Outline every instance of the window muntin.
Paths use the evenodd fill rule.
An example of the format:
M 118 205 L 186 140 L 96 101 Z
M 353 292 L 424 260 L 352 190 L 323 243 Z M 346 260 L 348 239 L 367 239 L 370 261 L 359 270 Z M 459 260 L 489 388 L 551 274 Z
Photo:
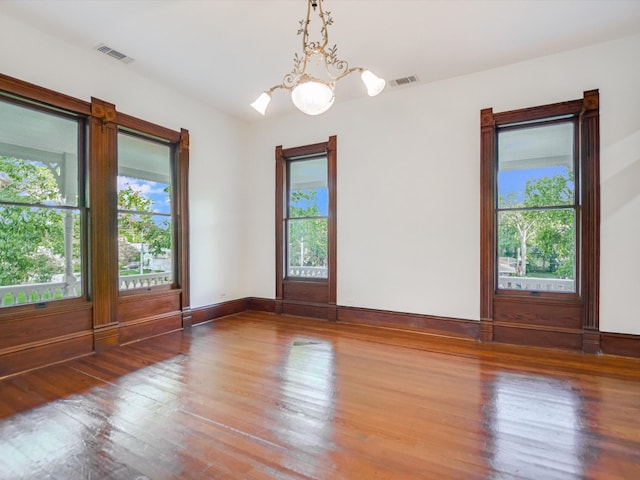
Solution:
M 575 136 L 576 129 L 573 119 L 559 121 L 503 127 L 498 130 L 497 138 L 498 154 L 496 223 L 497 227 L 497 284 L 499 289 L 551 291 L 570 293 L 576 292 L 576 246 L 577 198 L 575 186 L 576 171 Z
M 173 182 L 172 169 L 172 146 L 167 143 L 137 136 L 126 132 L 118 132 L 118 175 L 117 180 L 118 202 L 118 253 L 120 280 L 118 287 L 122 290 L 174 283 L 174 256 L 173 252 L 174 238 L 172 208 Z
M 82 260 L 84 203 L 81 185 L 82 120 L 72 115 L 34 105 L 28 106 L 1 99 L 0 106 L 0 307 L 41 302 L 81 296 L 83 264 Z
M 298 159 L 290 159 L 287 163 L 287 200 L 286 213 L 287 257 L 286 261 L 287 271 L 286 277 L 305 278 L 317 278 L 326 279 L 328 275 L 328 210 L 329 206 L 328 191 L 328 170 L 327 155 L 319 157 Z

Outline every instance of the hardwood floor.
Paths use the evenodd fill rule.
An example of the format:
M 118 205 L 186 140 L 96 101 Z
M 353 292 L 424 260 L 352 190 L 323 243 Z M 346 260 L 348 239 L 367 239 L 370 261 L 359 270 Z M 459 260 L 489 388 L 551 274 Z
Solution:
M 392 479 L 640 479 L 640 360 L 496 345 L 253 312 L 247 312 L 181 332 L 172 333 L 0 381 L 0 479 Z

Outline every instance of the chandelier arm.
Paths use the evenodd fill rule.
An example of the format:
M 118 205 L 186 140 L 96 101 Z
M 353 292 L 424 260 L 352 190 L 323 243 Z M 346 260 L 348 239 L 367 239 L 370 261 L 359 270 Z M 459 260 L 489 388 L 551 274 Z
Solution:
M 291 86 L 289 86 L 283 83 L 284 84 L 280 84 L 273 86 L 265 92 L 268 93 L 270 95 L 276 90 L 280 89 L 287 90 L 291 91 L 293 87 Z
M 363 72 L 365 69 L 362 67 L 352 67 L 341 73 L 336 76 L 331 76 L 331 77 L 334 82 L 339 80 L 355 72 Z M 329 73 L 328 69 L 327 68 L 327 73 Z

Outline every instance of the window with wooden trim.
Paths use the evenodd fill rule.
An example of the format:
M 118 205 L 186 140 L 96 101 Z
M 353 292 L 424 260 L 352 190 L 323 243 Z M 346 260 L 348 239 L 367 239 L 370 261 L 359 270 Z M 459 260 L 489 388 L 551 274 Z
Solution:
M 505 112 L 495 113 L 489 108 L 481 111 L 481 255 L 480 259 L 481 293 L 480 311 L 482 340 L 582 350 L 593 353 L 599 351 L 599 232 L 600 210 L 599 159 L 599 96 L 597 90 L 586 91 L 581 99 Z
M 284 149 L 276 147 L 276 311 L 332 319 L 336 318 L 336 167 L 336 136 L 331 136 L 328 142 Z
M 126 290 L 174 283 L 174 245 L 173 194 L 175 190 L 173 179 L 174 163 L 174 146 L 169 142 L 147 137 L 132 132 L 120 130 L 118 134 L 118 175 L 117 179 L 118 201 L 118 244 L 119 286 L 120 290 Z
M 287 198 L 285 210 L 286 256 L 286 278 L 326 279 L 328 275 L 328 164 L 326 152 L 317 156 L 287 158 Z
M 86 279 L 83 252 L 85 248 L 86 208 L 84 190 L 84 119 L 72 112 L 52 108 L 37 102 L 31 102 L 4 95 L 0 100 L 0 307 L 49 302 L 83 296 Z

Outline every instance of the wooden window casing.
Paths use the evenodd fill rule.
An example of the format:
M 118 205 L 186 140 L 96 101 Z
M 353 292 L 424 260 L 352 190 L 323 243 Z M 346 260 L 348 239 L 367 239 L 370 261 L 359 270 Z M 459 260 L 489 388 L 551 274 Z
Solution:
M 81 153 L 87 158 L 80 165 L 82 195 L 86 194 L 86 201 L 83 205 L 83 288 L 81 297 L 51 302 L 6 307 L 0 310 L 0 377 L 86 354 L 191 325 L 190 297 L 189 293 L 188 198 L 189 132 L 184 129 L 176 131 L 118 112 L 113 104 L 94 98 L 87 102 L 26 82 L 0 74 L 0 94 L 14 101 L 39 108 L 50 109 L 78 118 L 82 125 Z M 175 269 L 173 284 L 118 294 L 117 212 L 117 133 L 120 128 L 170 143 L 174 152 L 173 205 Z
M 481 231 L 480 260 L 481 290 L 480 309 L 482 341 L 494 341 L 571 349 L 594 353 L 599 352 L 599 265 L 600 243 L 599 116 L 599 98 L 597 90 L 584 92 L 582 99 L 494 114 L 491 108 L 481 110 Z M 576 207 L 576 294 L 562 294 L 533 291 L 523 292 L 498 289 L 496 284 L 497 274 L 496 256 L 497 234 L 496 206 L 497 202 L 497 131 L 502 126 L 553 118 L 568 115 L 575 119 L 577 130 Z
M 327 142 L 285 149 L 280 146 L 276 147 L 275 155 L 276 165 L 276 309 L 277 313 L 286 313 L 337 320 L 336 295 L 336 270 L 337 266 L 336 255 L 336 203 L 337 199 L 336 188 L 337 156 L 336 152 L 337 140 L 336 136 L 331 136 Z M 328 224 L 327 279 L 294 278 L 287 275 L 285 264 L 287 260 L 286 229 L 288 203 L 288 162 L 307 157 L 326 155 L 327 159 L 328 207 Z

